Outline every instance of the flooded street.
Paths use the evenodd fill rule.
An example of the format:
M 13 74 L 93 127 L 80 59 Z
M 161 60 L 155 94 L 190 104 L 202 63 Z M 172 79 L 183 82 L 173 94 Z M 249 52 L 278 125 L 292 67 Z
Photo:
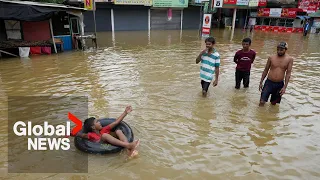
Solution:
M 200 51 L 205 48 L 204 40 L 198 37 L 198 31 L 152 31 L 149 37 L 147 32 L 116 32 L 113 39 L 112 33 L 98 33 L 99 50 L 94 50 L 69 52 L 48 56 L 33 56 L 29 59 L 0 59 L 0 66 L 0 175 L 1 179 L 147 179 L 177 179 L 181 180 L 206 179 L 246 179 L 309 179 L 320 179 L 320 92 L 319 88 L 320 80 L 320 36 L 311 34 L 304 38 L 301 33 L 243 32 L 238 29 L 232 37 L 230 30 L 212 30 L 217 43 L 216 48 L 221 56 L 220 79 L 217 87 L 210 86 L 208 96 L 202 98 L 199 74 L 199 66 L 195 60 Z M 8 174 L 7 111 L 7 96 L 45 96 L 47 95 L 62 96 L 80 95 L 89 97 L 89 116 L 101 117 L 118 117 L 129 103 L 134 109 L 125 119 L 134 131 L 135 138 L 140 138 L 139 157 L 125 162 L 125 156 L 121 154 L 100 156 L 96 155 L 89 155 L 89 174 Z M 289 46 L 288 53 L 294 57 L 293 71 L 288 87 L 280 105 L 271 108 L 269 103 L 264 107 L 258 107 L 260 95 L 258 88 L 262 72 L 269 56 L 276 53 L 276 44 L 280 41 L 287 41 Z M 252 37 L 252 48 L 258 53 L 252 68 L 249 89 L 235 90 L 235 64 L 232 59 L 236 51 L 241 48 L 241 40 L 246 37 Z M 74 153 L 80 153 L 72 144 L 71 148 Z

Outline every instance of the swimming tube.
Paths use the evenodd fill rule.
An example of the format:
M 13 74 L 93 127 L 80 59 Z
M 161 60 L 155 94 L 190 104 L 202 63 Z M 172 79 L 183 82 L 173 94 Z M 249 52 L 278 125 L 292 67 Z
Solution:
M 123 148 L 124 147 L 115 146 L 108 143 L 93 142 L 83 138 L 76 136 L 74 140 L 75 146 L 75 147 L 81 151 L 94 154 L 104 154 L 115 153 L 120 152 Z M 121 120 L 120 124 L 113 128 L 111 131 L 112 132 L 119 129 L 122 130 L 122 131 L 127 138 L 129 142 L 133 142 L 134 138 L 134 136 L 132 130 L 128 124 Z M 103 127 L 108 125 L 116 120 L 115 118 L 104 118 L 99 120 L 102 126 Z M 82 130 L 78 133 L 83 133 L 83 128 Z

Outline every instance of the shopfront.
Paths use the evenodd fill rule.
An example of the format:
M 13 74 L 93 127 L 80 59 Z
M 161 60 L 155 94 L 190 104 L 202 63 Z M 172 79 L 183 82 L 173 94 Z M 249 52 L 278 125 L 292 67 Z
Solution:
M 297 32 L 302 33 L 303 31 L 303 27 L 305 19 L 305 16 L 297 16 L 297 13 L 301 11 L 297 8 L 260 8 L 256 14 L 256 15 L 251 16 L 251 18 L 255 18 L 255 23 L 256 21 L 254 28 L 256 30 L 266 31 L 281 32 L 289 32 L 287 33 Z

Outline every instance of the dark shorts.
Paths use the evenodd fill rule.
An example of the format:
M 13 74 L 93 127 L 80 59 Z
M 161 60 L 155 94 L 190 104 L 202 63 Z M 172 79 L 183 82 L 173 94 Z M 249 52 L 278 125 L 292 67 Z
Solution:
M 242 79 L 243 80 L 243 84 L 245 88 L 249 87 L 250 75 L 250 71 L 244 71 L 236 70 L 235 75 L 236 84 L 235 88 L 239 89 L 241 84 Z
M 268 101 L 270 94 L 271 96 L 270 102 L 273 104 L 277 104 L 276 103 L 280 104 L 281 98 L 280 91 L 283 87 L 284 86 L 284 82 L 283 81 L 279 82 L 274 82 L 268 79 L 265 82 L 263 89 L 261 93 L 261 100 L 262 100 L 266 102 Z
M 210 82 L 208 82 L 201 80 L 201 85 L 203 90 L 207 92 L 210 85 Z

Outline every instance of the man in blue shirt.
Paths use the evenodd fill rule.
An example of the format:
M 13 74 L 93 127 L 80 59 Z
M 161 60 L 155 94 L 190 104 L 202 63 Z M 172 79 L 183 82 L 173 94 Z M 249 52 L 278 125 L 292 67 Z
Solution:
M 309 25 L 309 20 L 307 20 L 304 28 L 304 36 L 306 36 L 307 35 L 310 24 Z
M 219 74 L 220 60 L 220 56 L 219 54 L 214 47 L 215 43 L 215 39 L 212 37 L 208 37 L 205 41 L 206 45 L 206 49 L 201 52 L 196 59 L 196 61 L 197 65 L 200 61 L 201 63 L 200 72 L 200 76 L 203 96 L 206 96 L 210 83 L 213 81 L 212 85 L 217 87 Z M 215 79 L 214 77 L 215 74 Z

